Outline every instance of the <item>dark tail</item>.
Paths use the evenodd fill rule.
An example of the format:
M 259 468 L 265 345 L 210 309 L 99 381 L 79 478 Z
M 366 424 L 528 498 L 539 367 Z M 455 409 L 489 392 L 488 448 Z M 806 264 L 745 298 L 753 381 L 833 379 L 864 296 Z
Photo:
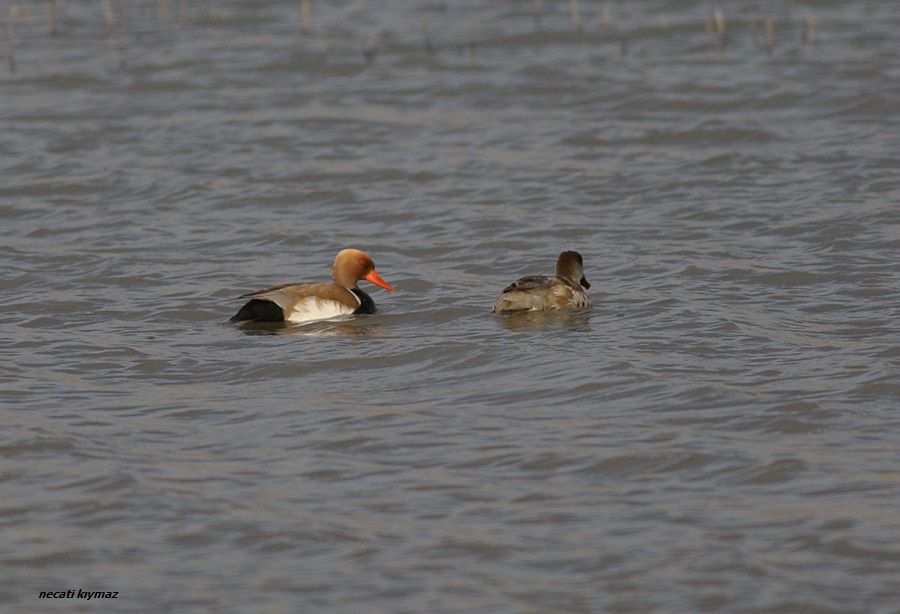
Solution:
M 284 321 L 284 314 L 282 308 L 275 303 L 270 301 L 257 299 L 252 299 L 243 306 L 236 315 L 235 315 L 228 321 L 232 323 L 249 322 L 279 322 Z

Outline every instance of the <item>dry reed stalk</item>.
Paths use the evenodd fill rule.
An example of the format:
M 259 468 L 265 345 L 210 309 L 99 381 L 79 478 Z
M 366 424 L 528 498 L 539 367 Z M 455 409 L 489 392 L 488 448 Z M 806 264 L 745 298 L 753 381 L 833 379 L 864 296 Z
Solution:
M 159 0 L 160 4 L 160 8 L 163 24 L 167 27 L 171 21 L 171 17 L 169 9 L 168 0 Z
M 17 4 L 13 4 L 9 6 L 9 15 L 10 19 L 11 35 L 18 31 L 21 34 L 24 24 L 25 34 L 26 38 L 30 31 L 30 26 L 29 22 L 30 18 L 30 10 L 27 4 L 23 7 L 21 7 Z
M 128 7 L 127 2 L 120 2 L 117 4 L 118 12 L 118 30 L 110 35 L 110 42 L 112 45 L 114 35 L 118 44 L 119 60 L 120 69 L 125 69 L 127 56 L 126 39 L 126 35 L 128 15 Z
M 113 29 L 115 24 L 115 18 L 109 0 L 102 0 L 102 7 L 107 28 L 110 33 Z
M 772 18 L 767 18 L 765 22 L 766 44 L 766 49 L 768 54 L 771 55 L 773 50 L 774 42 L 774 23 Z
M 335 23 L 341 23 L 345 19 L 355 12 L 361 8 L 366 4 L 367 0 L 356 0 L 341 13 Z
M 726 41 L 726 24 L 723 11 L 717 6 L 714 13 L 713 22 L 707 17 L 704 18 L 704 24 L 707 32 L 711 38 L 715 40 L 720 51 L 724 48 Z
M 367 65 L 370 66 L 374 65 L 375 59 L 377 52 L 374 41 L 374 35 L 371 35 L 363 41 L 363 55 Z
M 5 45 L 9 74 L 15 74 L 16 70 L 14 41 L 5 21 L 0 21 L 0 33 L 5 43 Z
M 57 22 L 56 3 L 52 1 L 46 3 L 46 8 L 48 31 L 48 36 L 52 38 L 55 34 L 56 22 Z
M 310 14 L 310 0 L 300 0 L 300 5 L 301 34 L 307 34 L 309 26 Z
M 805 17 L 805 27 L 802 38 L 802 42 L 807 45 L 814 48 L 816 47 L 815 28 L 816 20 L 809 11 Z
M 579 8 L 578 4 L 578 0 L 570 0 L 570 10 L 573 23 L 574 27 L 577 31 L 581 31 L 581 21 Z
M 423 46 L 427 56 L 432 56 L 437 53 L 437 49 L 431 39 L 426 18 L 423 15 L 420 20 L 420 25 L 423 41 Z
M 751 39 L 753 43 L 757 48 L 761 48 L 761 44 L 759 38 L 759 34 L 755 17 L 755 15 L 751 13 L 748 19 L 748 24 L 750 31 Z

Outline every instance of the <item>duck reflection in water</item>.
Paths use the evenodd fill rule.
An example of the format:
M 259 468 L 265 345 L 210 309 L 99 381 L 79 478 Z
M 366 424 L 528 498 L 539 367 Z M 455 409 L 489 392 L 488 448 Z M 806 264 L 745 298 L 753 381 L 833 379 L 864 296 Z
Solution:
M 248 335 L 270 336 L 279 335 L 288 335 L 308 337 L 331 337 L 344 336 L 352 338 L 361 338 L 378 336 L 386 331 L 381 325 L 366 323 L 360 323 L 359 318 L 343 321 L 328 320 L 313 323 L 299 324 L 284 321 L 278 322 L 249 322 L 242 325 L 239 330 Z
M 590 312 L 586 310 L 561 312 L 557 311 L 520 311 L 512 313 L 497 319 L 504 328 L 513 332 L 536 331 L 556 331 L 565 330 L 570 332 L 583 333 L 590 331 Z

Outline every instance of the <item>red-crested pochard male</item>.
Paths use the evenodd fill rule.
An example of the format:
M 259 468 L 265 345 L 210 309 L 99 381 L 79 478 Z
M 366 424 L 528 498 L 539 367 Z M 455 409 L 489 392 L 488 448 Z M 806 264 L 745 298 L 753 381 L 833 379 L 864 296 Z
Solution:
M 591 288 L 584 276 L 582 255 L 575 251 L 565 251 L 559 256 L 554 277 L 534 276 L 523 277 L 505 288 L 497 299 L 493 307 L 493 313 L 508 314 L 525 311 L 538 311 L 587 308 L 593 304 L 590 296 L 582 290 L 579 284 L 586 289 Z
M 383 280 L 376 271 L 372 258 L 358 249 L 345 249 L 338 254 L 333 265 L 333 283 L 306 282 L 286 284 L 247 294 L 240 297 L 250 299 L 229 322 L 273 322 L 286 321 L 299 323 L 330 319 L 353 314 L 373 314 L 377 311 L 374 302 L 370 296 L 358 288 L 358 281 L 365 280 L 393 292 L 393 288 Z

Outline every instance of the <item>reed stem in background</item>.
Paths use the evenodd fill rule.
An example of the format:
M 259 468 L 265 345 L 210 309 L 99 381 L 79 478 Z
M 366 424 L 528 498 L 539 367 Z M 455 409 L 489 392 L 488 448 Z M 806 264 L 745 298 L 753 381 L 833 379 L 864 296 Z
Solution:
M 32 29 L 34 22 L 34 16 L 31 11 L 31 6 L 28 1 L 23 5 L 14 4 L 9 7 L 10 20 L 12 23 L 12 29 L 20 31 L 24 28 L 24 35 L 27 39 L 32 33 Z
M 0 35 L 3 39 L 6 52 L 9 74 L 16 74 L 16 68 L 14 43 L 12 39 L 12 35 L 7 26 L 5 21 L 0 23 Z
M 725 37 L 726 33 L 726 24 L 723 11 L 718 6 L 715 11 L 714 16 L 716 28 L 716 33 L 719 39 L 724 42 Z
M 578 0 L 570 0 L 570 10 L 573 23 L 574 27 L 576 31 L 581 31 L 581 23 L 580 12 L 578 4 Z
M 210 22 L 215 23 L 219 20 L 219 12 L 217 8 L 209 1 L 207 1 L 207 12 Z
M 428 28 L 428 25 L 426 20 L 423 15 L 420 22 L 424 48 L 427 56 L 433 56 L 437 51 L 437 49 L 432 42 Z
M 160 6 L 160 10 L 163 24 L 167 27 L 171 21 L 171 16 L 168 3 L 168 0 L 159 0 Z
M 128 2 L 120 1 L 117 6 L 118 10 L 118 27 L 117 32 L 111 33 L 110 40 L 112 43 L 114 34 L 118 42 L 119 60 L 119 67 L 124 70 L 126 67 L 127 52 L 126 41 L 128 18 Z M 113 23 L 115 23 L 115 16 L 113 16 Z
M 704 18 L 705 28 L 710 37 L 716 41 L 719 51 L 723 50 L 726 42 L 726 22 L 721 7 L 716 7 L 712 21 L 707 17 Z
M 815 28 L 816 20 L 809 11 L 805 17 L 805 26 L 802 37 L 802 43 L 814 48 L 816 47 Z
M 55 36 L 56 24 L 57 20 L 56 3 L 55 1 L 46 2 L 47 28 L 48 36 L 51 38 Z
M 308 32 L 310 16 L 310 0 L 301 0 L 300 5 L 301 34 L 306 35 Z
M 375 59 L 377 54 L 377 50 L 375 44 L 374 37 L 373 35 L 366 38 L 363 42 L 363 55 L 367 65 L 370 66 L 374 65 Z
M 115 17 L 110 4 L 109 0 L 102 0 L 102 7 L 107 28 L 108 32 L 112 32 L 115 24 Z

